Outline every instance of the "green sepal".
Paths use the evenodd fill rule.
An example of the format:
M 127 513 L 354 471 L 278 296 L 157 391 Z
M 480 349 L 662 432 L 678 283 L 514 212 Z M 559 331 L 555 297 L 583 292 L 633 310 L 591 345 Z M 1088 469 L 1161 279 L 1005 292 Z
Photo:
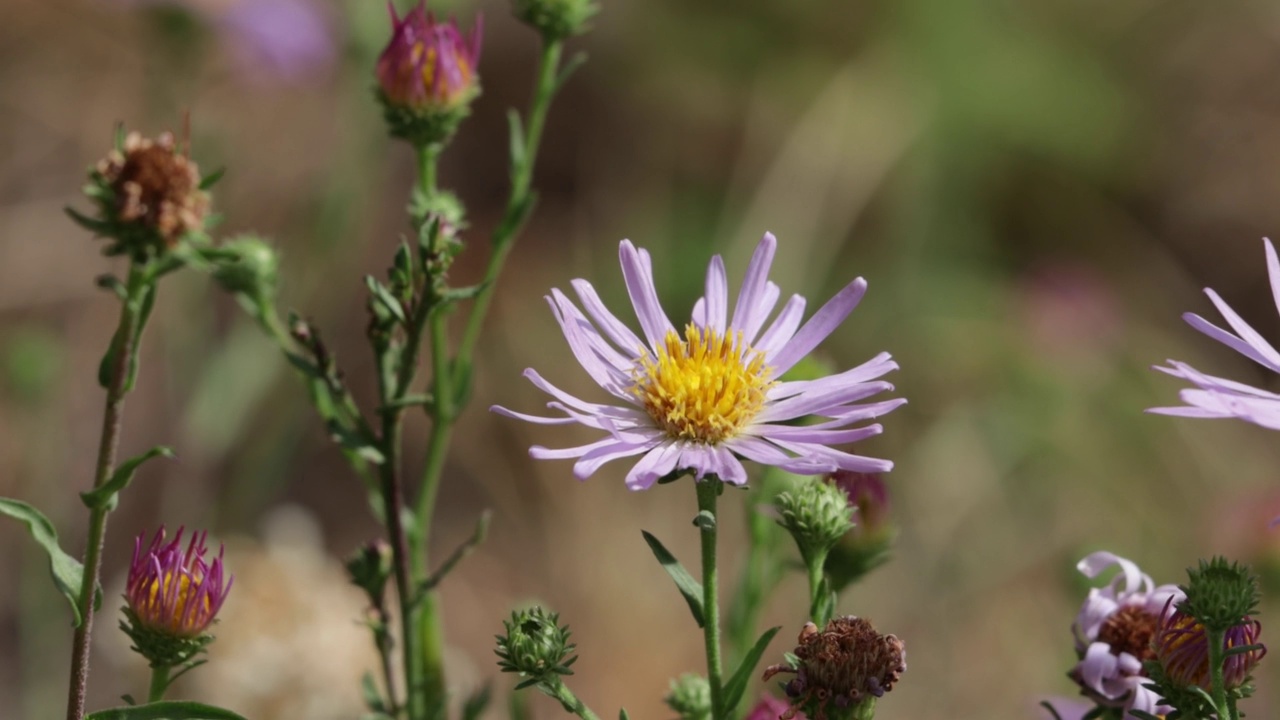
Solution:
M 757 664 L 768 645 L 782 626 L 776 626 L 764 632 L 752 647 L 744 656 L 739 666 L 723 687 L 723 708 L 726 713 L 731 713 L 740 701 Z
M 704 627 L 705 621 L 705 615 L 703 605 L 703 589 L 701 585 L 679 562 L 656 537 L 646 531 L 642 531 L 643 537 L 657 560 L 674 582 L 688 605 L 691 613 L 699 627 Z
M 208 190 L 214 186 L 227 173 L 227 168 L 224 166 L 214 171 L 202 179 L 198 187 L 203 191 Z
M 461 710 L 461 716 L 462 720 L 479 720 L 485 710 L 490 703 L 492 696 L 491 684 L 486 683 L 468 697 L 465 702 Z
M 716 519 L 714 515 L 708 511 L 704 510 L 698 513 L 695 517 L 692 524 L 702 530 L 710 531 L 716 528 Z
M 247 720 L 243 716 L 226 709 L 190 701 L 162 701 L 144 705 L 115 708 L 90 713 L 85 720 Z
M 82 621 L 78 598 L 83 582 L 84 573 L 82 564 L 62 550 L 58 542 L 56 530 L 51 521 L 33 506 L 21 501 L 0 497 L 0 513 L 26 523 L 31 536 L 45 551 L 49 558 L 50 570 L 55 586 L 67 599 L 70 604 L 74 620 L 74 626 L 79 627 Z M 101 604 L 101 589 L 97 588 L 95 607 Z
M 125 489 L 132 480 L 138 468 L 147 461 L 157 457 L 174 458 L 174 453 L 171 448 L 164 446 L 157 446 L 143 454 L 127 460 L 118 467 L 107 481 L 97 488 L 80 494 L 83 502 L 89 509 L 114 508 L 118 500 L 118 494 Z

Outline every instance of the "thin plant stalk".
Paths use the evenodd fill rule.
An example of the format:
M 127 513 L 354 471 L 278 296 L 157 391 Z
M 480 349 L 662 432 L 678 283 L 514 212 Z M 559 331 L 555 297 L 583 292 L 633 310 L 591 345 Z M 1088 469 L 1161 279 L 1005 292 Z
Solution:
M 148 702 L 157 702 L 163 699 L 165 693 L 170 683 L 170 674 L 171 668 L 168 666 L 152 667 L 150 684 L 148 694 Z
M 717 552 L 716 502 L 721 489 L 721 481 L 711 475 L 695 483 L 700 517 L 709 517 L 710 521 L 700 523 L 703 596 L 704 636 L 707 664 L 707 675 L 711 696 L 711 720 L 721 720 L 725 719 L 722 684 L 722 662 L 720 642 L 720 627 L 718 593 Z
M 135 342 L 144 319 L 143 305 L 147 292 L 155 292 L 145 268 L 131 263 L 119 321 L 112 343 L 116 344 L 112 356 L 93 488 L 98 488 L 111 476 L 116 463 L 120 433 L 123 422 L 124 399 L 129 389 L 131 371 L 136 365 L 137 348 Z M 74 632 L 66 719 L 84 720 L 91 637 L 94 617 L 94 601 L 101 571 L 101 556 L 107 525 L 108 507 L 91 508 L 83 567 L 83 579 L 77 602 L 82 620 Z
M 558 677 L 554 685 L 548 689 L 550 695 L 560 702 L 566 711 L 584 720 L 599 720 L 598 716 L 579 699 Z

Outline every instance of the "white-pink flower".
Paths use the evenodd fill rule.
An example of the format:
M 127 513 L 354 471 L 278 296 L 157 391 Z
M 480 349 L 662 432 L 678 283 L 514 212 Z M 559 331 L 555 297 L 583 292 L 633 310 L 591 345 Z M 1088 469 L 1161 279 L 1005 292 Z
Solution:
M 623 279 L 642 331 L 639 336 L 608 310 L 591 284 L 581 278 L 571 283 L 585 312 L 557 288 L 547 299 L 575 357 L 592 379 L 618 402 L 610 404 L 590 403 L 555 387 L 532 368 L 523 374 L 554 399 L 546 406 L 563 414 L 562 418 L 534 416 L 495 406 L 493 410 L 507 416 L 542 424 L 580 424 L 605 432 L 601 439 L 586 445 L 557 450 L 534 446 L 529 452 L 536 459 L 575 459 L 574 474 L 583 480 L 612 460 L 641 456 L 625 477 L 628 488 L 642 490 L 675 471 L 692 471 L 698 480 L 710 474 L 735 485 L 747 482 L 744 459 L 802 474 L 820 474 L 837 471 L 880 472 L 892 469 L 891 461 L 850 454 L 830 447 L 880 434 L 881 424 L 850 427 L 885 414 L 907 402 L 903 398 L 860 404 L 869 397 L 894 388 L 879 378 L 899 366 L 884 352 L 857 367 L 822 379 L 783 381 L 779 379 L 836 329 L 863 297 L 867 282 L 857 277 L 801 325 L 806 299 L 794 294 L 769 323 L 781 292 L 767 277 L 777 248 L 774 236 L 766 233 L 756 249 L 732 311 L 724 263 L 717 255 L 707 269 L 705 295 L 695 303 L 691 321 L 681 334 L 664 312 L 657 296 L 649 254 L 624 239 L 619 250 Z M 800 418 L 817 418 L 817 423 L 795 424 Z
M 1150 681 L 1143 671 L 1143 662 L 1155 656 L 1150 644 L 1162 614 L 1185 597 L 1176 585 L 1157 585 L 1131 561 L 1108 552 L 1095 552 L 1082 559 L 1076 568 L 1087 577 L 1094 578 L 1116 566 L 1121 570 L 1106 586 L 1090 590 L 1073 626 L 1078 663 L 1070 674 L 1081 686 L 1086 695 L 1101 704 L 1160 715 L 1170 713 L 1173 709 L 1162 704 L 1160 696 L 1144 685 Z
M 1156 365 L 1155 369 L 1190 382 L 1195 387 L 1182 390 L 1180 396 L 1185 406 L 1150 408 L 1148 412 L 1169 415 L 1203 418 L 1238 418 L 1271 429 L 1280 429 L 1280 395 L 1233 381 L 1204 374 L 1184 363 L 1170 359 L 1167 367 Z M 1193 313 L 1186 313 L 1183 317 L 1193 328 L 1231 348 L 1273 372 L 1280 373 L 1280 353 L 1228 306 L 1214 290 L 1205 287 L 1205 292 L 1235 333 L 1230 332 Z M 1264 239 L 1271 290 L 1278 309 L 1280 311 L 1280 261 L 1270 240 Z

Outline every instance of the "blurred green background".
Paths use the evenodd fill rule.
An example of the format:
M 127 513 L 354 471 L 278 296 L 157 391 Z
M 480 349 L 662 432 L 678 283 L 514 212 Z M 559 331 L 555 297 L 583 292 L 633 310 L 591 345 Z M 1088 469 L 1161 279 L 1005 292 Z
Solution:
M 446 472 L 436 547 L 460 543 L 483 507 L 496 512 L 490 538 L 444 585 L 451 674 L 460 694 L 495 676 L 491 638 L 511 606 L 537 599 L 562 612 L 580 645 L 575 691 L 599 712 L 661 718 L 668 677 L 702 668 L 701 636 L 639 535 L 646 527 L 691 563 L 696 556 L 693 494 L 683 483 L 629 494 L 619 463 L 578 484 L 566 463 L 529 461 L 528 444 L 567 445 L 588 435 L 515 423 L 484 411 L 492 403 L 534 411 L 544 400 L 519 374 L 532 365 L 554 382 L 596 398 L 539 298 L 576 277 L 592 278 L 621 309 L 616 245 L 624 236 L 651 250 L 667 311 L 681 318 L 699 293 L 707 256 L 722 251 L 735 278 L 763 230 L 781 238 L 774 281 L 816 304 L 857 274 L 871 283 L 865 302 L 819 352 L 842 367 L 889 349 L 904 368 L 892 379 L 911 403 L 885 420 L 886 433 L 858 449 L 899 463 L 890 480 L 900 537 L 896 559 L 843 599 L 842 608 L 906 639 L 910 671 L 880 707 L 882 719 L 1036 717 L 1039 697 L 1075 694 L 1064 674 L 1074 660 L 1069 628 L 1085 589 L 1072 568 L 1085 552 L 1102 547 L 1136 560 L 1160 582 L 1178 582 L 1195 558 L 1217 551 L 1257 563 L 1280 591 L 1280 537 L 1266 523 L 1280 512 L 1280 436 L 1243 424 L 1144 416 L 1143 408 L 1174 403 L 1179 384 L 1147 368 L 1173 356 L 1213 373 L 1274 389 L 1274 377 L 1182 324 L 1181 311 L 1214 312 L 1198 288 L 1212 285 L 1267 338 L 1280 337 L 1259 239 L 1280 226 L 1280 7 L 1271 2 L 1162 0 L 792 0 L 605 0 L 592 33 L 572 43 L 592 57 L 553 106 L 536 178 L 542 201 L 505 274 L 479 355 L 478 383 Z M 84 170 L 108 150 L 116 123 L 151 134 L 190 122 L 193 155 L 205 171 L 229 168 L 214 197 L 227 233 L 254 229 L 275 239 L 284 257 L 282 304 L 317 320 L 362 399 L 372 395 L 361 275 L 383 272 L 401 232 L 413 165 L 409 150 L 385 139 L 372 95 L 372 64 L 388 32 L 387 10 L 379 0 L 193 0 L 182 2 L 7 0 L 0 8 L 0 492 L 43 507 L 78 556 L 102 403 L 94 372 L 117 309 L 92 279 L 117 268 L 60 210 L 78 204 Z M 166 282 L 143 349 L 143 377 L 127 405 L 123 453 L 169 443 L 179 459 L 146 467 L 111 522 L 105 564 L 108 597 L 94 650 L 91 708 L 144 688 L 145 670 L 112 626 L 133 535 L 162 523 L 209 527 L 225 543 L 236 580 L 208 664 L 182 681 L 180 692 L 263 719 L 357 717 L 359 673 L 373 667 L 357 592 L 346 586 L 337 560 L 376 532 L 361 491 L 272 346 L 207 279 L 185 272 Z M 472 244 L 454 270 L 459 283 L 478 277 L 506 192 L 505 109 L 527 103 L 537 39 L 497 1 L 431 3 L 436 12 L 486 16 L 482 98 L 442 162 L 441 178 L 469 203 Z M 17 524 L 0 525 L 0 718 L 58 717 L 64 696 L 71 628 L 38 553 Z M 785 628 L 767 656 L 776 661 L 800 627 L 807 599 L 797 574 L 765 615 Z M 409 461 L 421 462 L 427 425 L 420 416 L 410 425 Z M 1277 691 L 1264 687 L 1247 711 L 1272 717 Z M 533 698 L 537 718 L 559 716 L 553 702 Z M 740 537 L 741 512 L 730 504 L 728 538 Z M 1279 679 L 1274 659 L 1262 665 L 1263 684 Z M 724 562 L 731 572 L 742 553 L 728 542 Z

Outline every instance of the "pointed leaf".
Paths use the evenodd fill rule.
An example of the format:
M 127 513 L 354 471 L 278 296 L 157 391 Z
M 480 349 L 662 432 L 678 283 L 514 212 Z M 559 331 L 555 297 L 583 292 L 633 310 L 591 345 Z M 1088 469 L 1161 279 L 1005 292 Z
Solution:
M 202 179 L 199 185 L 199 190 L 207 190 L 214 186 L 225 174 L 228 169 L 224 166 L 214 171 Z
M 619 720 L 630 720 L 627 711 L 622 707 L 619 714 Z
M 522 167 L 525 161 L 526 154 L 525 149 L 523 128 L 520 116 L 515 109 L 508 109 L 509 129 L 509 147 L 511 164 L 513 168 Z
M 92 713 L 87 716 L 87 720 L 246 720 L 243 716 L 226 709 L 200 703 L 187 701 L 162 701 L 144 705 L 115 708 Z
M 51 522 L 45 516 L 32 506 L 24 502 L 0 497 L 0 514 L 7 515 L 25 523 L 32 537 L 48 554 L 51 572 L 55 585 L 70 603 L 74 619 L 74 625 L 78 627 L 82 620 L 77 597 L 83 584 L 83 567 L 81 563 L 63 551 L 58 543 L 56 530 Z
M 174 458 L 173 450 L 165 446 L 157 446 L 143 454 L 132 458 L 121 464 L 104 484 L 90 491 L 81 493 L 81 497 L 85 505 L 91 509 L 96 509 L 106 507 L 114 507 L 118 495 L 132 480 L 138 468 L 144 463 L 156 457 Z
M 403 324 L 407 322 L 406 315 L 401 304 L 384 285 L 371 276 L 366 276 L 366 284 L 370 292 L 381 305 L 399 322 Z
M 646 531 L 642 531 L 645 540 L 655 557 L 674 582 L 687 603 L 698 627 L 704 627 L 703 590 L 701 585 L 662 544 L 657 538 Z
M 583 52 L 578 52 L 564 65 L 557 77 L 553 88 L 553 92 L 558 92 L 576 70 L 582 66 L 587 60 L 587 53 Z
M 782 627 L 777 626 L 765 631 L 743 658 L 740 664 L 723 688 L 723 698 L 725 713 L 731 713 L 740 701 L 758 662 L 769 643 Z
M 486 683 L 469 697 L 466 701 L 462 709 L 462 720 L 479 720 L 479 719 L 489 704 L 492 696 L 491 685 Z

